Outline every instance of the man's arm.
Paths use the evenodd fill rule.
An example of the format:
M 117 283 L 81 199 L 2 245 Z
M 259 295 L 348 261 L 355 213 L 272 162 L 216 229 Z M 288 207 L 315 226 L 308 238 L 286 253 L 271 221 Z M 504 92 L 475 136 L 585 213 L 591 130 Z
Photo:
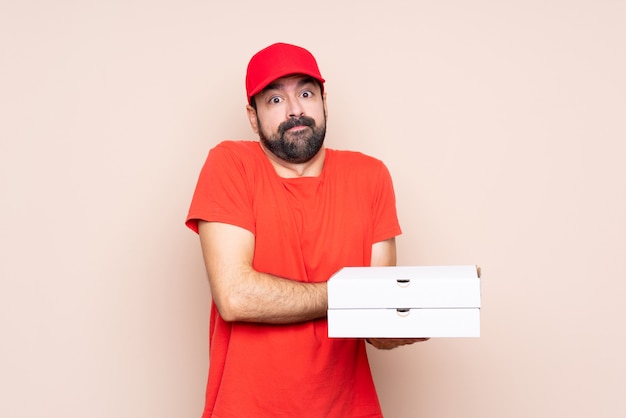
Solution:
M 205 264 L 207 271 L 212 295 L 218 310 L 225 321 L 240 321 L 270 323 L 292 323 L 316 319 L 327 316 L 327 283 L 305 283 L 286 279 L 255 271 L 252 266 L 255 242 L 253 234 L 248 230 L 224 223 L 199 221 L 199 232 Z
M 376 243 L 372 246 L 372 251 L 371 266 L 396 266 L 396 252 L 395 237 L 387 240 Z M 370 344 L 379 349 L 390 349 L 417 342 L 426 341 L 428 338 L 407 339 L 385 338 L 369 338 L 367 340 Z
M 396 245 L 395 238 L 391 238 L 384 241 L 377 242 L 372 245 L 371 266 L 396 266 Z

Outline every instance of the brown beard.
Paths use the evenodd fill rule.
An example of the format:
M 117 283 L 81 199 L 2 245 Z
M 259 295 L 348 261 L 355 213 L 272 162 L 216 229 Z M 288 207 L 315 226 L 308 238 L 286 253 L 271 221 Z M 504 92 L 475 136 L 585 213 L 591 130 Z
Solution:
M 308 162 L 318 153 L 324 143 L 326 128 L 326 118 L 320 127 L 317 127 L 315 120 L 306 116 L 302 116 L 298 118 L 291 118 L 279 125 L 277 132 L 268 136 L 264 132 L 260 120 L 258 120 L 260 141 L 267 149 L 279 158 L 287 162 L 297 164 Z M 309 128 L 295 133 L 286 132 L 290 129 L 298 126 L 305 126 Z M 293 137 L 290 141 L 284 137 L 291 134 Z

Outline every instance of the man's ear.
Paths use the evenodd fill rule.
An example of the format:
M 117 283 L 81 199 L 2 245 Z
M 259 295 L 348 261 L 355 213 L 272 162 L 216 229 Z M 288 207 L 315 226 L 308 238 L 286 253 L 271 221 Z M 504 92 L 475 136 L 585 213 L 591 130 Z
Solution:
M 323 94 L 323 98 L 324 112 L 326 119 L 328 119 L 328 115 L 327 100 L 327 94 L 325 91 Z
M 258 118 L 256 110 L 250 105 L 247 105 L 246 108 L 248 117 L 252 130 L 257 134 L 259 133 L 258 122 Z

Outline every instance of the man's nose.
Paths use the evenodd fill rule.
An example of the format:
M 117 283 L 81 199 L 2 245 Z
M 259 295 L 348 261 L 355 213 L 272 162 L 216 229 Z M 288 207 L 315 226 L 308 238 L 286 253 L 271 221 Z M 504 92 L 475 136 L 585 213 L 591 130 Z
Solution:
M 294 97 L 287 100 L 287 109 L 288 117 L 299 117 L 303 115 L 304 111 L 303 107 L 298 99 Z

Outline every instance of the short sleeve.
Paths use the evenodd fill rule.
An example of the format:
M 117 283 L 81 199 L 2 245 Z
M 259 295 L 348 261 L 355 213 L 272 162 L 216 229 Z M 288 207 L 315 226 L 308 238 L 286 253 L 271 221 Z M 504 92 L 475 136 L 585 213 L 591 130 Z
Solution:
M 185 224 L 192 230 L 198 233 L 198 221 L 223 222 L 241 227 L 255 233 L 255 225 L 252 208 L 251 182 L 246 168 L 245 159 L 223 143 L 211 149 L 200 173 Z

